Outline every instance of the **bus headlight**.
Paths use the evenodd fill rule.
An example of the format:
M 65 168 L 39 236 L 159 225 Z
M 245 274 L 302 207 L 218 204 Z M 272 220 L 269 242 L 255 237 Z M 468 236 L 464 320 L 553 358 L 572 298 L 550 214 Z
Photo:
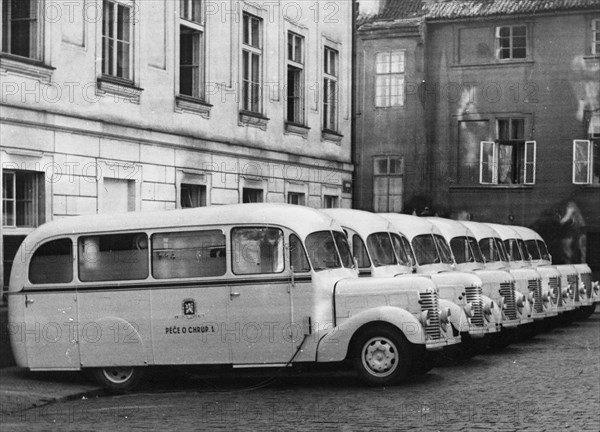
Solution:
M 547 292 L 543 294 L 542 299 L 544 303 L 548 303 L 550 299 L 550 294 L 551 293 Z
M 465 314 L 466 314 L 468 318 L 472 317 L 472 305 L 471 303 L 467 303 L 464 307 Z
M 516 303 L 517 307 L 522 309 L 525 305 L 524 301 L 524 297 L 519 297 L 516 299 Z
M 443 324 L 448 324 L 449 322 L 449 317 L 451 316 L 451 312 L 450 308 L 443 308 L 445 309 L 441 309 L 439 313 L 440 318 L 440 322 Z
M 494 306 L 493 302 L 491 302 L 484 305 L 483 311 L 485 315 L 490 315 L 492 314 L 492 310 Z
M 422 310 L 420 317 L 420 321 L 423 326 L 428 326 L 430 325 L 429 314 L 429 310 L 424 310 L 423 312 Z

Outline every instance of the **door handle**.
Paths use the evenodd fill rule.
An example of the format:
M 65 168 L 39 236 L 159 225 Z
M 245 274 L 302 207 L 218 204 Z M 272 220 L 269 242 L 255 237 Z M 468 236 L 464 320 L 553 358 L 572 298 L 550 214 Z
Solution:
M 34 299 L 28 298 L 26 295 L 26 298 L 25 303 L 26 307 L 31 304 L 32 304 L 36 301 Z
M 230 295 L 230 299 L 232 299 L 236 297 L 239 297 L 240 295 L 240 293 L 238 292 L 231 292 Z

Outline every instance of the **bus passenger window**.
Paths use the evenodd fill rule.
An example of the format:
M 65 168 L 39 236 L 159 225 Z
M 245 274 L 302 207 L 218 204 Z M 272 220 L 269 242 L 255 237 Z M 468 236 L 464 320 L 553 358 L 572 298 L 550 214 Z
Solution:
M 284 237 L 282 231 L 274 228 L 256 227 L 250 228 L 236 228 L 232 230 L 232 265 L 234 274 L 258 274 L 281 273 L 284 269 Z
M 293 269 L 294 273 L 302 273 L 310 271 L 310 267 L 306 253 L 302 245 L 301 241 L 296 235 L 292 234 L 290 237 L 290 262 Z
M 72 281 L 73 277 L 73 266 L 72 243 L 71 239 L 60 239 L 45 243 L 36 250 L 30 263 L 29 270 L 29 279 L 32 284 L 61 283 L 68 283 Z
M 84 282 L 146 279 L 148 275 L 148 240 L 146 233 L 124 233 L 118 234 L 90 236 L 80 237 L 78 241 L 78 263 L 79 279 Z
M 222 276 L 226 273 L 225 235 L 219 230 L 160 233 L 152 235 L 152 277 L 159 279 Z

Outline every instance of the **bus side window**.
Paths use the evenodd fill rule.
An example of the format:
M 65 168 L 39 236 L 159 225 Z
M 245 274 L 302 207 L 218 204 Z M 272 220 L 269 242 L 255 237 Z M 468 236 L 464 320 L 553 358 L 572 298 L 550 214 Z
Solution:
M 261 227 L 252 227 L 250 228 L 234 228 L 231 235 L 232 247 L 232 267 L 234 274 L 258 274 L 281 273 L 284 269 L 284 238 L 283 233 L 280 229 Z
M 310 271 L 310 265 L 305 251 L 301 241 L 296 235 L 292 234 L 290 236 L 290 261 L 292 268 L 293 266 L 294 273 L 302 273 Z
M 175 232 L 153 234 L 151 239 L 152 247 L 152 276 L 157 279 L 202 277 L 223 276 L 226 271 L 226 256 L 225 252 L 226 246 L 225 236 L 221 230 L 209 230 L 205 231 Z
M 80 237 L 78 241 L 78 263 L 79 279 L 84 282 L 125 280 L 146 279 L 148 275 L 148 239 L 146 233 L 124 233 L 120 234 L 98 235 Z
M 34 253 L 29 266 L 29 279 L 32 284 L 61 283 L 68 283 L 72 281 L 73 277 L 73 265 L 72 242 L 70 239 L 58 239 L 43 244 Z

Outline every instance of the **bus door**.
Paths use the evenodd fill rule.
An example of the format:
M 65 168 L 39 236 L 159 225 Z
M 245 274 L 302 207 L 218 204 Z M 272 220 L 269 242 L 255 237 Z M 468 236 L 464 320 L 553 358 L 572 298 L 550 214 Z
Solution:
M 228 326 L 221 329 L 222 336 L 226 338 L 231 348 L 234 364 L 278 364 L 287 363 L 293 355 L 292 340 L 290 280 L 289 269 L 285 269 L 284 246 L 284 234 L 281 229 L 270 227 L 239 227 L 231 230 L 232 260 L 232 270 L 235 282 L 229 285 Z
M 36 289 L 30 290 L 21 298 L 25 305 L 23 329 L 21 334 L 25 341 L 29 366 L 33 369 L 40 368 L 52 368 L 79 369 L 80 362 L 77 323 L 77 306 L 75 289 L 73 283 L 73 248 L 71 239 L 61 239 L 48 242 L 40 246 L 32 256 L 28 272 L 29 281 Z
M 222 339 L 221 328 L 227 325 L 227 308 L 229 301 L 229 291 L 227 280 L 223 278 L 226 272 L 226 237 L 222 230 L 202 230 L 181 232 L 165 232 L 153 234 L 151 238 L 152 250 L 152 273 L 154 278 L 163 282 L 151 290 L 153 349 L 155 364 L 208 364 L 231 363 L 231 355 L 227 340 Z

